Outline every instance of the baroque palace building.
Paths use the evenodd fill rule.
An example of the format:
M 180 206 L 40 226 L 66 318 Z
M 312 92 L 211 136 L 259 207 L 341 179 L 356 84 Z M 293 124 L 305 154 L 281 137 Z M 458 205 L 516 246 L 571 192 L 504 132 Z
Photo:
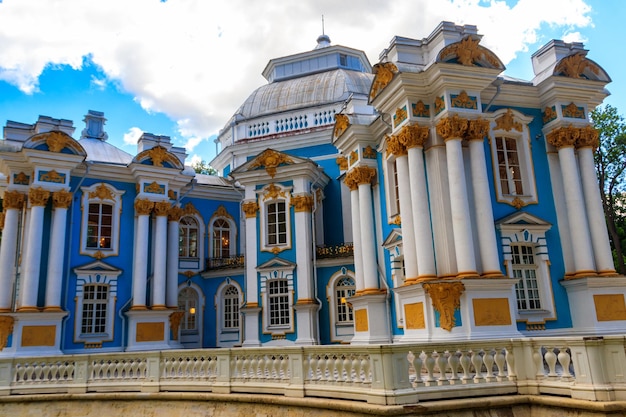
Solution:
M 7 121 L 0 146 L 1 197 L 0 290 L 0 356 L 151 350 L 181 348 L 333 344 L 377 344 L 558 335 L 600 335 L 626 332 L 626 279 L 615 272 L 592 159 L 599 138 L 587 116 L 608 94 L 609 75 L 588 57 L 582 44 L 552 40 L 531 57 L 535 77 L 529 81 L 507 77 L 501 60 L 482 44 L 476 27 L 442 22 L 425 40 L 394 37 L 373 68 L 362 51 L 333 44 L 322 34 L 314 50 L 270 60 L 262 73 L 268 82 L 253 92 L 221 130 L 216 140 L 220 150 L 212 163 L 219 176 L 200 175 L 184 165 L 185 150 L 174 146 L 169 137 L 144 133 L 133 156 L 108 143 L 103 113 L 89 110 L 79 136 L 72 121 L 42 116 L 33 124 Z

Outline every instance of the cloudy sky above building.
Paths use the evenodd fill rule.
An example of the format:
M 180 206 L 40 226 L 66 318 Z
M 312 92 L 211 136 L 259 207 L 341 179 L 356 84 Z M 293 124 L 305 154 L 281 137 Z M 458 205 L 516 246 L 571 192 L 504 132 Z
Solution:
M 604 68 L 614 80 L 608 87 L 613 94 L 607 101 L 626 113 L 624 57 L 615 51 L 614 33 L 626 11 L 626 2 L 619 0 L 396 0 L 392 1 L 354 0 L 269 0 L 265 1 L 231 0 L 226 2 L 179 0 L 110 0 L 97 2 L 80 0 L 0 0 L 0 123 L 10 120 L 33 124 L 40 114 L 73 120 L 79 137 L 83 117 L 89 109 L 103 111 L 108 120 L 106 128 L 111 142 L 131 153 L 135 152 L 134 144 L 143 131 L 171 136 L 176 145 L 186 147 L 190 155 L 210 161 L 215 154 L 214 136 L 254 89 L 265 83 L 261 73 L 269 59 L 313 49 L 322 30 L 322 14 L 325 22 L 324 29 L 333 43 L 364 50 L 373 65 L 394 35 L 420 39 L 428 36 L 441 20 L 476 25 L 483 38 L 481 43 L 497 54 L 507 67 L 506 74 L 529 80 L 533 77 L 530 55 L 552 38 L 583 42 L 590 51 L 588 56 Z

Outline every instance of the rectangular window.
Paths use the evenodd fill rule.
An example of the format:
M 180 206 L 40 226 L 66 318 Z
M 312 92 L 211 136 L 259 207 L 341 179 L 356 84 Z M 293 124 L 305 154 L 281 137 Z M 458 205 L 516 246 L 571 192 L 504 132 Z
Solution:
M 269 326 L 289 326 L 290 322 L 289 305 L 289 292 L 287 280 L 272 280 L 267 282 L 268 288 Z
M 102 249 L 111 249 L 111 245 L 113 212 L 113 206 L 108 204 L 94 203 L 90 203 L 88 207 L 87 248 Z
M 269 203 L 267 206 L 267 239 L 268 245 L 283 245 L 287 243 L 287 222 L 286 203 L 283 201 Z
M 502 194 L 507 195 L 524 195 L 522 181 L 520 163 L 517 146 L 517 141 L 515 138 L 496 136 L 496 148 L 498 165 Z
M 355 291 L 356 290 L 352 289 L 338 288 L 336 293 L 337 301 L 337 323 L 341 324 L 346 323 L 353 323 L 353 310 L 346 300 L 354 295 Z
M 109 290 L 108 285 L 90 284 L 84 286 L 83 295 L 83 311 L 81 323 L 81 334 L 99 334 L 106 333 L 107 309 Z
M 239 307 L 238 298 L 228 297 L 224 299 L 224 328 L 239 328 Z
M 540 297 L 537 279 L 537 266 L 534 259 L 533 248 L 531 245 L 511 245 L 512 257 L 512 267 L 513 275 L 518 281 L 515 287 L 516 291 L 518 310 L 534 310 L 541 309 Z

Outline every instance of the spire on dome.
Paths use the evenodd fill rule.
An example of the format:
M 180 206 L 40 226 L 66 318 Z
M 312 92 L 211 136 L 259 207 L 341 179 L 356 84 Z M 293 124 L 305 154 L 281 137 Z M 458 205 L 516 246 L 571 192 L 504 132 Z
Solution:
M 314 48 L 317 49 L 324 48 L 330 46 L 331 41 L 328 35 L 325 34 L 324 27 L 324 17 L 322 14 L 322 35 L 320 35 L 317 39 L 317 46 Z

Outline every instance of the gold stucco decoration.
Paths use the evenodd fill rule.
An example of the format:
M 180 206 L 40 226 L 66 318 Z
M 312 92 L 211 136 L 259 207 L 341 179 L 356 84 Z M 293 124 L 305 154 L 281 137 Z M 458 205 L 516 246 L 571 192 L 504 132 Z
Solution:
M 523 127 L 521 123 L 516 121 L 513 113 L 511 109 L 507 109 L 507 112 L 502 115 L 495 120 L 496 125 L 495 128 L 497 130 L 501 130 L 510 131 L 514 129 L 520 132 L 522 132 Z
M 590 125 L 588 125 L 583 128 L 579 128 L 580 134 L 575 144 L 575 148 L 581 148 L 590 147 L 594 150 L 598 148 L 599 144 L 599 131 L 594 128 Z
M 561 59 L 554 69 L 554 75 L 560 75 L 572 78 L 582 78 L 586 70 L 588 69 L 595 74 L 599 74 L 600 71 L 597 65 L 586 58 L 584 53 L 577 53 Z
M 545 124 L 557 118 L 557 114 L 554 108 L 549 106 L 548 106 L 544 109 L 543 116 L 543 123 Z
M 412 110 L 413 112 L 413 116 L 418 117 L 429 117 L 429 109 L 427 105 L 421 100 L 419 101 L 413 105 Z
M 53 198 L 53 208 L 63 208 L 67 209 L 70 205 L 72 201 L 72 193 L 65 190 L 59 190 L 61 191 L 54 192 L 52 196 Z
M 334 137 L 337 138 L 343 134 L 346 131 L 350 124 L 348 116 L 343 114 L 336 114 L 335 117 Z
M 233 218 L 227 211 L 225 207 L 222 205 L 220 205 L 214 213 L 213 216 L 216 217 L 228 218 L 232 220 Z
M 6 347 L 8 340 L 9 335 L 13 333 L 14 322 L 14 318 L 10 316 L 0 316 L 0 351 Z
M 358 161 L 358 154 L 357 152 L 353 150 L 349 155 L 349 164 L 352 165 Z
M 493 68 L 503 68 L 503 67 L 498 58 L 489 50 L 479 45 L 480 40 L 469 36 L 458 42 L 450 45 L 441 50 L 439 54 L 438 60 L 442 60 L 450 56 L 456 56 L 458 62 L 465 66 L 473 66 L 482 60 L 487 61 Z
M 399 135 L 393 135 L 387 137 L 387 151 L 393 155 L 397 157 L 403 156 L 407 155 L 407 150 L 405 146 L 401 143 L 399 139 Z
M 45 136 L 45 141 L 49 151 L 57 153 L 62 151 L 64 148 L 69 146 L 71 140 L 67 136 L 62 133 L 58 131 L 54 131 L 49 133 Z
M 12 209 L 22 209 L 24 202 L 24 194 L 17 191 L 5 191 L 3 198 L 3 210 Z
M 286 192 L 284 191 L 279 187 L 275 184 L 271 183 L 273 184 L 268 185 L 265 192 L 263 195 L 263 200 L 265 201 L 269 199 L 276 199 L 280 197 L 282 198 L 286 198 Z
M 377 97 L 380 92 L 390 83 L 394 76 L 398 73 L 398 69 L 396 65 L 392 63 L 381 63 L 374 65 L 373 70 L 375 75 L 370 92 L 370 101 Z
M 101 251 L 99 250 L 92 254 L 91 256 L 97 259 L 98 260 L 100 260 L 106 257 L 106 255 Z
M 114 200 L 115 198 L 113 194 L 109 188 L 103 183 L 100 183 L 96 188 L 95 190 L 89 193 L 89 197 L 90 199 L 97 198 L 101 200 Z
M 135 201 L 134 206 L 137 215 L 149 215 L 154 207 L 154 202 L 151 201 L 146 199 L 139 199 Z
M 183 215 L 183 209 L 179 207 L 175 206 L 169 209 L 168 216 L 168 220 L 171 221 L 179 221 L 180 219 Z
M 254 218 L 259 209 L 259 206 L 257 202 L 253 201 L 247 201 L 249 202 L 244 202 L 242 205 L 242 209 L 247 219 L 248 218 Z
M 430 131 L 429 127 L 425 126 L 420 126 L 416 124 L 404 126 L 397 135 L 399 142 L 403 145 L 408 149 L 415 147 L 423 147 L 428 138 Z
M 465 288 L 462 282 L 441 282 L 439 283 L 427 283 L 423 284 L 423 288 L 430 297 L 434 308 L 440 315 L 439 322 L 442 329 L 450 331 L 455 327 L 455 322 L 454 313 L 456 309 L 460 308 L 460 297 Z
M 30 177 L 23 172 L 21 172 L 16 175 L 15 175 L 13 179 L 13 183 L 16 185 L 29 185 L 30 179 Z
M 477 98 L 469 96 L 463 89 L 458 95 L 451 99 L 451 103 L 452 107 L 458 108 L 469 109 L 477 109 Z
M 436 97 L 434 102 L 435 112 L 437 114 L 441 112 L 441 111 L 445 109 L 445 102 L 443 98 L 441 97 Z
M 517 196 L 509 203 L 509 204 L 519 210 L 527 204 L 522 200 L 522 199 Z
M 45 206 L 48 201 L 50 196 L 50 192 L 41 188 L 43 187 L 39 187 L 34 189 L 32 187 L 29 191 L 29 196 L 28 196 L 31 206 Z
M 299 195 L 291 197 L 291 203 L 294 207 L 294 212 L 311 212 L 314 204 L 314 200 L 312 195 Z
M 170 326 L 172 333 L 172 339 L 174 340 L 178 340 L 178 335 L 181 321 L 184 316 L 185 312 L 183 311 L 175 311 L 170 314 L 169 319 Z
M 144 191 L 149 193 L 156 194 L 165 194 L 165 187 L 163 187 L 155 181 L 154 181 L 148 185 L 144 186 Z
M 394 117 L 394 126 L 397 126 L 406 120 L 408 116 L 407 112 L 406 107 L 398 108 L 396 109 Z
M 564 117 L 584 119 L 585 117 L 584 110 L 583 108 L 579 108 L 575 103 L 571 102 L 569 105 L 562 107 L 562 112 Z
M 369 145 L 363 149 L 363 157 L 367 159 L 377 159 L 377 154 L 376 150 Z
M 293 164 L 293 160 L 288 156 L 282 153 L 269 149 L 259 155 L 250 167 L 251 168 L 264 167 L 266 171 L 272 178 L 275 176 L 277 167 L 283 164 Z
M 554 146 L 558 149 L 565 147 L 573 147 L 580 136 L 581 133 L 579 128 L 577 128 L 570 126 L 565 127 L 561 127 L 553 130 L 546 135 L 547 142 Z
M 489 135 L 490 125 L 489 121 L 481 118 L 477 118 L 479 119 L 470 120 L 468 126 L 466 134 L 466 139 L 471 140 L 485 140 L 483 139 Z
M 340 170 L 344 171 L 348 169 L 348 161 L 346 157 L 342 156 L 336 158 L 336 162 L 339 166 Z
M 451 117 L 447 117 L 443 118 L 437 123 L 436 128 L 438 134 L 445 140 L 457 138 L 463 138 L 467 130 L 469 123 L 468 119 L 462 118 L 455 114 Z
M 184 207 L 183 210 L 183 214 L 186 215 L 200 215 L 200 213 L 197 208 L 196 209 L 192 202 L 188 202 Z
M 176 197 L 176 192 L 170 189 L 169 191 L 168 189 L 168 198 L 171 200 L 176 200 L 177 196 Z
M 57 183 L 64 184 L 65 182 L 65 177 L 61 175 L 55 170 L 52 170 L 45 173 L 41 174 L 40 179 L 40 181 L 52 183 Z
M 148 150 L 147 153 L 148 157 L 152 160 L 154 166 L 158 167 L 162 167 L 164 162 L 168 159 L 168 152 L 164 147 L 160 146 L 156 146 Z
M 376 169 L 365 166 L 359 166 L 361 167 L 356 167 L 349 171 L 346 176 L 344 181 L 348 187 L 352 190 L 357 189 L 360 184 L 372 184 L 375 179 L 376 175 Z
M 168 215 L 171 208 L 171 204 L 168 202 L 165 201 L 161 202 L 156 202 L 154 205 L 154 211 L 156 216 L 166 216 Z

